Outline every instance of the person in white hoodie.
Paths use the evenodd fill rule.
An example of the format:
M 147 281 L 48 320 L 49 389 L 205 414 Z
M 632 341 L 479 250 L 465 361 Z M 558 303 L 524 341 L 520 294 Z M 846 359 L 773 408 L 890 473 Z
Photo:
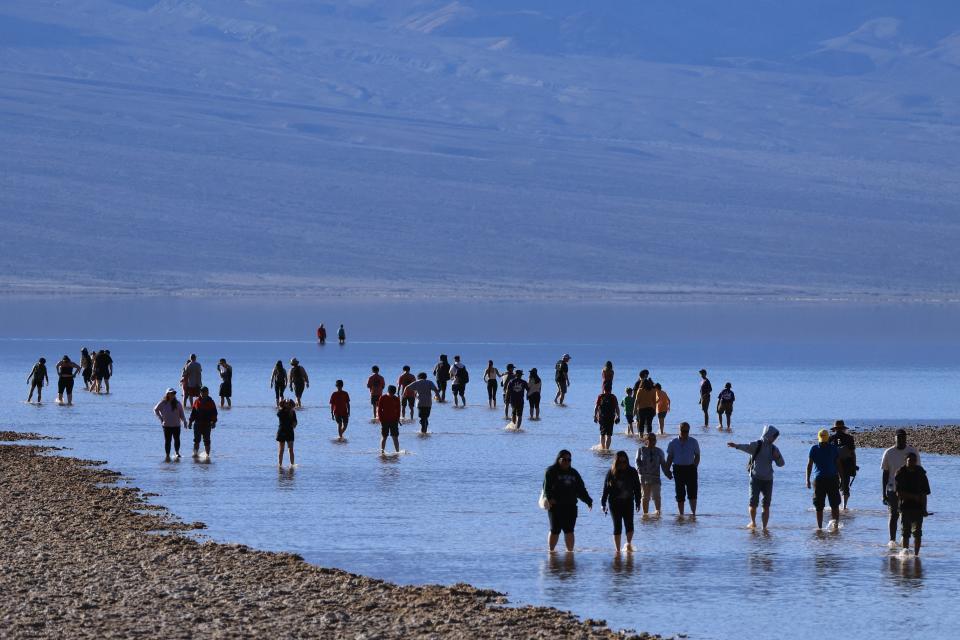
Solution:
M 780 451 L 774 444 L 779 435 L 778 429 L 770 424 L 763 428 L 761 439 L 747 444 L 737 444 L 733 442 L 728 442 L 728 446 L 749 454 L 752 458 L 748 464 L 750 483 L 749 511 L 750 521 L 748 528 L 755 529 L 757 509 L 761 502 L 762 493 L 762 527 L 764 531 L 768 530 L 773 485 L 774 469 L 773 464 L 783 468 L 785 463 Z
M 161 424 L 164 433 L 166 460 L 170 459 L 171 440 L 173 441 L 176 457 L 180 459 L 180 437 L 181 427 L 187 424 L 182 403 L 178 402 L 176 391 L 170 387 L 165 393 L 164 397 L 154 408 L 154 412 Z

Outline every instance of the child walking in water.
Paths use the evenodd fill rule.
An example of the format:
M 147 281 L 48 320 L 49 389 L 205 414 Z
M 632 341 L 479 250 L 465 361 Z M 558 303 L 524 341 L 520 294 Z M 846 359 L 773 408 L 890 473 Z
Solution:
M 278 421 L 278 429 L 276 437 L 278 444 L 278 467 L 283 465 L 284 448 L 285 444 L 289 452 L 289 459 L 291 467 L 295 465 L 294 448 L 294 431 L 298 422 L 296 413 L 294 409 L 295 402 L 291 400 L 281 400 L 277 413 Z

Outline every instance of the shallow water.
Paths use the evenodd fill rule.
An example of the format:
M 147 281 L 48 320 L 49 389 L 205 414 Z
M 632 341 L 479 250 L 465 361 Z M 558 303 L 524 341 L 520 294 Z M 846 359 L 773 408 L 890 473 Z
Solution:
M 89 342 L 88 347 L 109 346 L 116 362 L 112 395 L 96 397 L 77 389 L 74 407 L 57 407 L 48 388 L 44 406 L 25 405 L 25 376 L 39 354 L 52 363 L 65 352 L 78 358 L 80 341 L 0 341 L 0 393 L 6 428 L 64 436 L 68 454 L 105 461 L 186 521 L 206 521 L 210 538 L 299 553 L 309 561 L 404 583 L 470 583 L 507 592 L 512 602 L 552 605 L 620 627 L 701 638 L 809 636 L 810 625 L 839 627 L 847 638 L 868 638 L 900 626 L 925 637 L 944 637 L 960 618 L 953 607 L 960 592 L 960 513 L 955 458 L 923 456 L 933 487 L 922 561 L 898 559 L 886 550 L 886 518 L 879 491 L 879 450 L 861 450 L 851 509 L 840 533 L 818 534 L 804 479 L 806 453 L 818 428 L 842 416 L 849 424 L 957 421 L 960 370 L 915 364 L 911 367 L 777 365 L 758 352 L 759 366 L 670 362 L 669 353 L 630 346 L 578 346 L 471 344 L 441 349 L 462 354 L 471 371 L 467 410 L 435 404 L 429 437 L 417 437 L 414 424 L 401 427 L 401 457 L 378 458 L 379 428 L 371 423 L 364 384 L 370 364 L 377 363 L 392 382 L 404 364 L 430 372 L 440 347 L 427 344 L 375 343 L 319 346 L 308 342 Z M 764 422 L 778 425 L 787 466 L 777 473 L 770 535 L 746 530 L 747 455 L 725 448 L 729 435 L 694 427 L 703 452 L 697 521 L 677 521 L 671 483 L 664 484 L 664 518 L 637 522 L 637 553 L 617 559 L 612 551 L 610 519 L 581 507 L 575 558 L 545 553 L 546 515 L 536 505 L 543 471 L 561 447 L 569 449 L 599 507 L 602 479 L 611 458 L 590 451 L 598 436 L 591 417 L 602 362 L 611 357 L 617 365 L 616 392 L 632 382 L 639 368 L 648 367 L 674 400 L 667 431 L 684 419 L 699 426 L 696 369 L 707 366 L 716 389 L 730 379 L 737 394 L 732 440 L 755 440 Z M 190 351 L 198 352 L 209 386 L 216 388 L 215 363 L 223 355 L 234 365 L 234 409 L 223 413 L 214 435 L 212 464 L 190 459 L 190 432 L 184 431 L 183 460 L 164 463 L 161 431 L 150 410 L 167 386 L 176 386 L 181 365 Z M 523 433 L 506 432 L 502 411 L 488 410 L 481 376 L 487 359 L 538 367 L 546 381 L 552 379 L 553 364 L 564 349 L 574 354 L 567 408 L 552 405 L 553 383 L 545 382 L 542 422 L 525 422 Z M 273 395 L 268 386 L 272 362 L 299 357 L 312 378 L 296 434 L 297 469 L 277 470 Z M 346 444 L 337 443 L 326 402 L 338 376 L 355 400 Z M 635 453 L 636 442 L 617 434 L 613 447 Z

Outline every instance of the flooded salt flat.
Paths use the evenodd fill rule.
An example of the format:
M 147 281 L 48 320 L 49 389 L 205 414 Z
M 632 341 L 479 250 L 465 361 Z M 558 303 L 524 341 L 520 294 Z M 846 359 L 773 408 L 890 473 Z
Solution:
M 343 348 L 306 342 L 42 341 L 0 341 L 0 396 L 7 428 L 63 436 L 69 454 L 106 461 L 184 519 L 206 521 L 210 538 L 299 553 L 309 561 L 405 583 L 466 582 L 507 592 L 512 602 L 552 605 L 620 627 L 701 638 L 809 636 L 811 625 L 842 624 L 845 636 L 863 639 L 904 625 L 917 634 L 942 638 L 960 619 L 952 608 L 960 591 L 958 481 L 953 458 L 924 456 L 933 491 L 922 562 L 897 558 L 886 549 L 886 512 L 880 501 L 879 450 L 861 450 L 851 507 L 838 534 L 817 533 L 804 475 L 806 453 L 818 429 L 844 417 L 848 424 L 957 421 L 960 370 L 916 363 L 897 367 L 776 364 L 767 356 L 725 367 L 722 362 L 673 361 L 669 353 L 630 346 L 352 343 Z M 599 436 L 591 417 L 604 360 L 615 361 L 617 395 L 646 367 L 673 399 L 666 431 L 674 434 L 679 420 L 690 420 L 703 451 L 698 519 L 677 521 L 671 483 L 664 484 L 664 518 L 637 522 L 636 554 L 614 557 L 610 519 L 599 513 L 600 486 L 611 459 L 591 451 Z M 414 424 L 401 427 L 401 445 L 408 454 L 387 459 L 378 457 L 379 427 L 371 423 L 364 384 L 371 364 L 379 364 L 388 381 L 395 381 L 403 365 L 430 372 L 439 352 L 462 355 L 471 372 L 467 410 L 436 404 L 428 437 L 417 437 Z M 184 459 L 164 463 L 161 431 L 151 411 L 167 386 L 177 386 L 180 368 L 190 352 L 196 352 L 205 369 L 205 382 L 215 389 L 215 360 L 225 356 L 234 366 L 234 409 L 223 413 L 214 434 L 212 463 L 197 463 L 189 457 L 190 433 L 185 431 Z M 27 371 L 40 354 L 51 364 L 65 352 L 76 358 L 81 346 L 110 348 L 116 363 L 111 396 L 95 397 L 78 390 L 73 407 L 55 407 L 51 388 L 42 407 L 25 405 Z M 592 513 L 581 507 L 575 556 L 546 554 L 547 516 L 536 505 L 543 471 L 560 448 L 568 448 L 598 506 Z M 502 410 L 488 410 L 481 376 L 487 360 L 539 368 L 544 381 L 543 420 L 525 423 L 523 433 L 506 432 Z M 746 530 L 747 456 L 724 446 L 730 438 L 743 443 L 757 438 L 763 423 L 777 424 L 786 467 L 777 471 L 770 535 Z M 297 469 L 277 470 L 271 365 L 296 356 L 312 379 L 297 428 Z M 715 389 L 730 380 L 737 394 L 733 435 L 700 428 L 696 370 L 707 366 Z M 344 378 L 355 412 L 344 443 L 335 443 L 336 429 L 326 404 L 336 378 Z M 567 408 L 552 405 L 552 365 L 565 350 L 573 355 Z M 618 433 L 612 446 L 634 454 L 638 443 Z

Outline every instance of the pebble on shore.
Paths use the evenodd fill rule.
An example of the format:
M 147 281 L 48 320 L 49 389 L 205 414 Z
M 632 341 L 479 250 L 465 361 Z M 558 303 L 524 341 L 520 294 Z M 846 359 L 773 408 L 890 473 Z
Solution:
M 462 584 L 450 586 L 401 586 L 333 569 L 318 568 L 291 554 L 257 551 L 242 545 L 199 542 L 184 532 L 203 527 L 202 523 L 182 523 L 164 508 L 149 504 L 137 488 L 115 486 L 120 474 L 95 466 L 101 463 L 45 454 L 50 446 L 0 445 L 3 481 L 0 485 L 0 593 L 0 618 L 3 636 L 45 638 L 125 638 L 137 636 L 176 638 L 312 637 L 369 639 L 446 638 L 640 639 L 658 636 L 611 631 L 602 621 L 581 621 L 571 613 L 544 607 L 509 607 L 503 594 Z M 0 431 L 0 440 L 23 440 L 25 434 Z
M 857 446 L 864 448 L 888 448 L 895 445 L 895 433 L 900 428 L 904 428 L 907 433 L 907 442 L 916 448 L 922 453 L 933 453 L 949 455 L 960 455 L 960 426 L 951 425 L 945 426 L 932 426 L 922 425 L 907 427 L 892 427 L 883 425 L 863 430 L 857 431 L 852 434 L 856 438 Z

